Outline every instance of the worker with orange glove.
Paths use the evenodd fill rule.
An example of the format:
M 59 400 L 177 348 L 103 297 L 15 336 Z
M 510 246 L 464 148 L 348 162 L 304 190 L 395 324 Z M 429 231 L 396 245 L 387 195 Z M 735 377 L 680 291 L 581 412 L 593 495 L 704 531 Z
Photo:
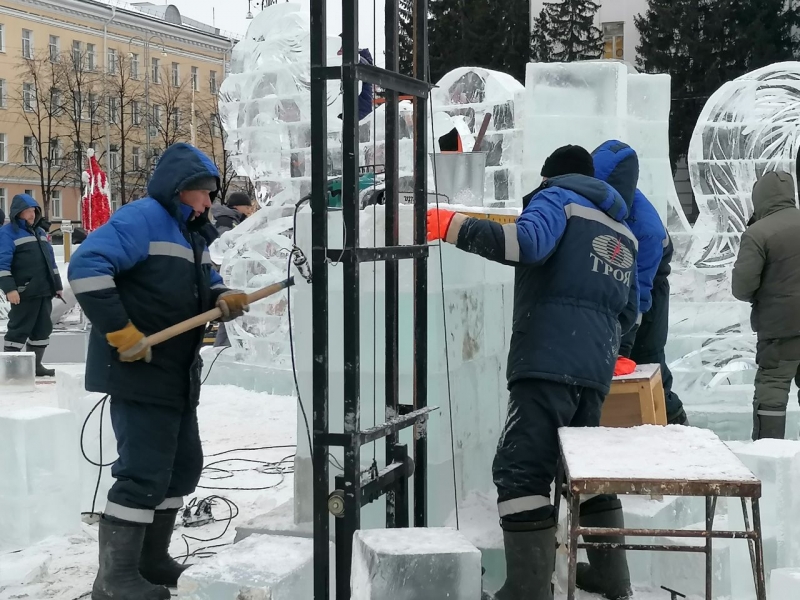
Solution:
M 185 567 L 169 557 L 168 550 L 178 511 L 183 506 L 183 497 L 195 491 L 204 464 L 196 413 L 200 390 L 201 361 L 199 354 L 205 327 L 199 327 L 151 348 L 144 338 L 217 306 L 227 322 L 249 310 L 245 293 L 227 289 L 212 265 L 202 230 L 209 223 L 208 214 L 221 182 L 213 161 L 191 145 L 175 144 L 165 151 L 148 185 L 148 197 L 121 207 L 107 223 L 89 235 L 71 258 L 68 275 L 75 296 L 92 325 L 86 372 L 86 390 L 110 395 L 110 416 L 116 436 L 119 456 L 111 471 L 115 478 L 99 529 L 100 567 L 92 592 L 92 600 L 166 600 Z
M 636 238 L 624 222 L 628 211 L 619 193 L 606 183 L 595 179 L 592 156 L 580 146 L 566 146 L 555 151 L 544 163 L 542 186 L 524 198 L 521 216 L 513 223 L 504 225 L 438 208 L 428 211 L 428 239 L 454 243 L 458 248 L 516 268 L 513 325 L 506 374 L 510 393 L 507 420 L 493 464 L 493 478 L 498 491 L 498 510 L 504 534 L 507 580 L 496 596 L 498 600 L 552 600 L 551 581 L 554 566 L 556 524 L 550 494 L 559 456 L 557 429 L 564 426 L 599 426 L 602 403 L 610 388 L 622 334 L 633 327 L 637 317 Z M 615 598 L 625 598 L 631 589 L 625 553 L 617 550 L 607 576 L 614 579 Z M 615 496 L 598 496 L 584 503 L 582 510 L 603 512 L 619 506 Z

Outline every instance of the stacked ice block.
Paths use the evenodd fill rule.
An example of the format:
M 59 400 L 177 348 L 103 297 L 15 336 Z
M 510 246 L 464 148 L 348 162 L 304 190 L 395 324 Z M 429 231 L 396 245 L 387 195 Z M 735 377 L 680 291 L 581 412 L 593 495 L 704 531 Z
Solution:
M 454 600 L 478 600 L 481 596 L 481 554 L 464 536 L 454 529 L 440 528 L 417 528 L 362 531 L 357 531 L 354 537 L 351 588 L 353 600 L 384 600 L 390 598 L 398 600 L 416 600 L 424 598 L 446 598 Z
M 23 548 L 50 536 L 68 534 L 78 530 L 80 523 L 80 511 L 78 497 L 78 433 L 73 415 L 69 411 L 53 408 L 34 407 L 22 409 L 0 409 L 0 471 L 3 475 L 0 479 L 0 532 L 0 551 Z
M 428 424 L 429 523 L 433 526 L 443 525 L 454 508 L 454 467 L 457 497 L 461 503 L 471 492 L 492 492 L 491 464 L 505 415 L 507 398 L 505 370 L 513 296 L 513 270 L 443 244 L 444 287 L 440 276 L 438 247 L 432 245 L 428 271 L 428 405 L 440 407 Z M 361 266 L 361 429 L 385 422 L 385 367 L 384 354 L 385 264 L 380 263 Z M 343 416 L 343 367 L 341 341 L 343 337 L 342 270 L 329 266 L 329 316 L 330 356 L 329 413 L 332 432 L 341 431 Z M 296 352 L 300 392 L 310 415 L 312 392 L 312 336 L 311 287 L 301 282 L 297 286 L 293 309 Z M 400 262 L 399 332 L 400 401 L 412 403 L 413 266 L 410 261 Z M 311 521 L 312 475 L 304 419 L 298 418 L 298 446 L 295 475 L 296 522 Z M 360 212 L 361 247 L 384 244 L 384 215 L 383 206 Z M 365 527 L 385 526 L 383 501 L 366 506 L 362 512 Z M 310 211 L 304 210 L 298 217 L 298 244 L 307 254 L 310 247 Z M 412 243 L 412 208 L 400 207 L 400 244 Z M 329 212 L 330 247 L 338 247 L 342 240 L 341 213 Z M 362 465 L 367 470 L 374 456 L 384 457 L 383 443 L 374 448 L 366 445 L 362 450 Z M 400 439 L 411 447 L 411 432 L 406 430 Z M 452 399 L 453 440 L 450 434 L 450 404 Z M 331 467 L 331 490 L 338 469 Z M 450 377 L 448 382 L 446 347 L 449 358 Z
M 35 391 L 35 357 L 33 353 L 27 352 L 0 352 L 0 391 L 9 394 L 32 391 Z
M 800 63 L 779 63 L 753 72 L 725 84 L 709 99 L 699 118 L 690 144 L 688 160 L 692 185 L 699 210 L 698 221 L 691 228 L 680 211 L 670 215 L 669 227 L 676 251 L 673 261 L 672 294 L 668 356 L 674 367 L 676 389 L 689 407 L 690 416 L 699 414 L 697 421 L 711 426 L 725 439 L 747 439 L 752 423 L 750 407 L 755 364 L 755 339 L 749 324 L 750 307 L 731 296 L 731 271 L 739 249 L 739 239 L 752 213 L 751 192 L 757 177 L 766 171 L 787 170 L 794 174 L 799 132 L 795 125 L 799 110 L 796 98 L 800 90 Z M 796 432 L 798 420 L 795 403 L 791 401 L 788 431 Z

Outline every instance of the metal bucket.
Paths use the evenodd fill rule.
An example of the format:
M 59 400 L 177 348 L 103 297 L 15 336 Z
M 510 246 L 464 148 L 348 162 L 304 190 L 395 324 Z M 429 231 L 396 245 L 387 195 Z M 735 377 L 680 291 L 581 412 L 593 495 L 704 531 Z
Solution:
M 483 207 L 486 163 L 486 152 L 448 152 L 431 155 L 433 165 L 435 170 L 436 192 L 441 195 L 446 196 L 446 200 L 451 204 L 479 207 Z

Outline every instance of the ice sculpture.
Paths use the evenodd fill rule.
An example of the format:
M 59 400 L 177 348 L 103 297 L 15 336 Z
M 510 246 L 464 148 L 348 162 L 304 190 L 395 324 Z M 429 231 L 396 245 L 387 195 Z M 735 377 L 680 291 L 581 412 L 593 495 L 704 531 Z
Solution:
M 749 305 L 734 300 L 730 291 L 730 275 L 738 250 L 740 237 L 752 213 L 751 192 L 756 179 L 766 171 L 782 169 L 794 173 L 796 152 L 800 134 L 796 126 L 800 110 L 800 62 L 788 62 L 762 68 L 725 84 L 709 99 L 700 116 L 691 140 L 688 159 L 692 184 L 700 214 L 693 228 L 685 220 L 670 222 L 670 232 L 676 247 L 671 280 L 672 294 L 668 359 L 673 367 L 676 389 L 693 412 L 699 415 L 696 424 L 712 426 L 724 439 L 747 439 L 751 429 L 750 409 L 755 363 L 755 338 L 749 326 Z M 797 430 L 797 413 L 793 413 L 787 431 Z
M 591 61 L 577 63 L 529 64 L 526 75 L 523 180 L 523 194 L 539 185 L 541 167 L 546 157 L 555 149 L 566 144 L 578 144 L 591 151 L 607 139 L 617 139 L 627 142 L 637 151 L 640 161 L 640 188 L 654 204 L 665 222 L 669 211 L 681 210 L 673 183 L 669 159 L 668 126 L 670 103 L 670 78 L 666 75 L 639 74 L 631 67 L 616 61 Z

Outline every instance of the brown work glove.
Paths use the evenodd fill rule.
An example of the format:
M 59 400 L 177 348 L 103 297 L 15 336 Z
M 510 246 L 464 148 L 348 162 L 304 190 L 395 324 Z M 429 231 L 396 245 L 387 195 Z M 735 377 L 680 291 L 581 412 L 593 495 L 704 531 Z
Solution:
M 243 316 L 245 312 L 249 312 L 249 305 L 247 296 L 244 292 L 237 290 L 230 290 L 221 294 L 218 299 L 216 305 L 222 311 L 222 316 L 219 320 L 222 322 L 227 322 Z
M 134 362 L 139 360 L 143 360 L 148 363 L 152 360 L 151 348 L 147 344 L 144 334 L 137 329 L 130 321 L 123 329 L 107 334 L 106 338 L 109 344 L 118 350 L 119 358 L 122 362 Z

